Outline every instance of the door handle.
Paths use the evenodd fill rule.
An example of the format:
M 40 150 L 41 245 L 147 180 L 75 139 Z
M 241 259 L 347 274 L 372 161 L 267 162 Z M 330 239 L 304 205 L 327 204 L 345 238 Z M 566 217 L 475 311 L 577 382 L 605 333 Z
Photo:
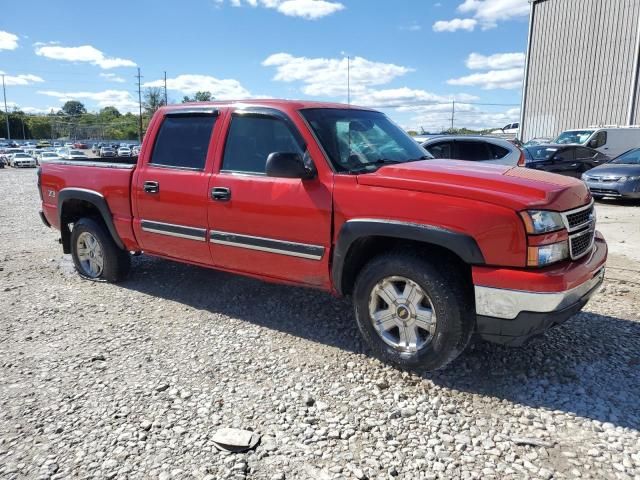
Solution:
M 158 193 L 159 191 L 159 182 L 155 181 L 145 181 L 143 186 L 144 192 L 149 193 Z
M 578 163 L 575 163 L 570 166 L 572 167 L 577 167 L 578 165 Z
M 224 187 L 215 187 L 211 189 L 211 198 L 216 201 L 229 201 L 231 198 L 231 189 Z

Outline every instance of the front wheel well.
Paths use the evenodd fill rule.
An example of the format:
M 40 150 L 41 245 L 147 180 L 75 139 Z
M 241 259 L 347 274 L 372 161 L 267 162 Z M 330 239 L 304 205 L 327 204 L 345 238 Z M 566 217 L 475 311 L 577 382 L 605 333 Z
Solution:
M 471 267 L 452 251 L 444 247 L 430 243 L 391 237 L 377 236 L 367 236 L 355 240 L 348 250 L 343 267 L 341 281 L 342 295 L 352 295 L 357 277 L 364 266 L 375 257 L 393 251 L 415 256 L 416 255 L 436 265 L 459 271 L 463 274 L 463 278 L 467 279 L 467 284 L 470 288 L 473 283 L 471 272 Z

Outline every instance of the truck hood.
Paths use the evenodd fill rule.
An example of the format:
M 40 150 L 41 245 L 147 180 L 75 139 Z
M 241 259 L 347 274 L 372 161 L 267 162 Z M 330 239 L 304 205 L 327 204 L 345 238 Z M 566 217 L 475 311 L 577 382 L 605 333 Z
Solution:
M 564 211 L 584 205 L 591 201 L 591 196 L 585 184 L 578 179 L 520 167 L 493 165 L 485 165 L 478 162 L 470 162 L 450 160 L 427 160 L 384 166 L 373 173 L 358 175 L 357 180 L 359 184 L 384 188 L 390 188 L 461 197 L 508 207 L 518 211 L 530 208 L 542 208 L 559 211 Z

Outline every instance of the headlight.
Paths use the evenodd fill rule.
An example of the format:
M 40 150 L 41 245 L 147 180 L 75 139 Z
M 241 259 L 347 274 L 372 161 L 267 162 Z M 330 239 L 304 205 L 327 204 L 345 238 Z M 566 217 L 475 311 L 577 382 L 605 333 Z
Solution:
M 624 176 L 619 179 L 620 182 L 635 181 L 640 180 L 640 176 L 628 176 L 624 177 Z
M 527 265 L 533 267 L 542 267 L 567 259 L 569 255 L 568 242 L 566 241 L 556 243 L 542 246 L 528 247 Z
M 529 211 L 521 212 L 521 215 L 525 224 L 527 233 L 535 235 L 551 232 L 565 228 L 562 216 L 557 212 L 538 210 L 531 210 Z

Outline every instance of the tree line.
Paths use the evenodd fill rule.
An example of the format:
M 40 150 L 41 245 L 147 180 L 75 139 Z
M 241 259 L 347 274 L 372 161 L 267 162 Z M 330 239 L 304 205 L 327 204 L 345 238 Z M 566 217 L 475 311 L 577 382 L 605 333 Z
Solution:
M 8 114 L 11 140 L 18 140 L 25 139 L 29 140 L 73 137 L 79 139 L 100 138 L 118 140 L 132 140 L 138 138 L 139 120 L 139 114 L 130 112 L 122 113 L 114 106 L 106 106 L 95 112 L 89 112 L 82 102 L 75 100 L 69 100 L 57 111 L 53 110 L 46 114 L 31 114 L 15 109 Z M 145 88 L 142 105 L 143 131 L 147 126 L 149 121 L 157 109 L 165 105 L 164 90 L 159 88 Z M 209 101 L 214 99 L 212 92 L 199 91 L 192 97 L 184 96 L 181 103 Z M 6 121 L 3 117 L 0 123 L 0 138 L 9 138 Z

